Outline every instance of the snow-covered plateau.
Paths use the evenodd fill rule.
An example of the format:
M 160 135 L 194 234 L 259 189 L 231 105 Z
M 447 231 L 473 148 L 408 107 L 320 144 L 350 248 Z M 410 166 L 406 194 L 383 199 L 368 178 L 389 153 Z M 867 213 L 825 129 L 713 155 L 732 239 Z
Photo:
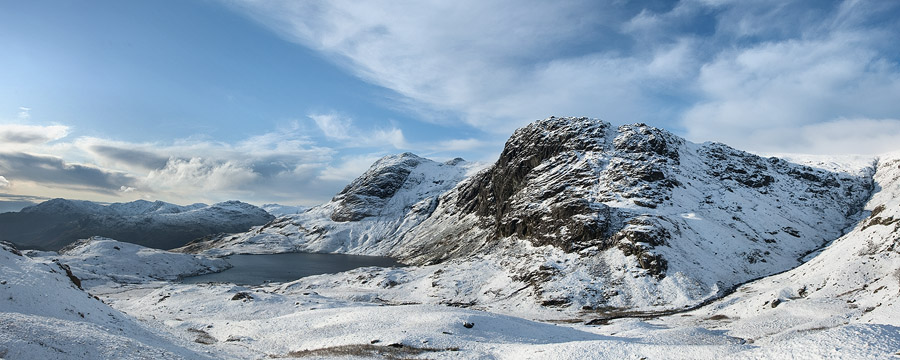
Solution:
M 170 252 L 94 237 L 57 252 L 25 251 L 3 244 L 0 255 L 0 358 L 364 358 L 589 359 L 837 358 L 862 359 L 900 357 L 900 153 L 869 157 L 758 156 L 715 143 L 695 144 L 643 124 L 615 127 L 595 119 L 550 117 L 515 131 L 495 164 L 475 164 L 456 159 L 441 164 L 409 153 L 384 157 L 327 203 L 281 217 L 243 233 L 214 236 Z M 180 284 L 173 279 L 227 268 L 223 255 L 302 251 L 392 256 L 411 266 L 396 268 L 365 268 L 255 287 L 226 284 Z

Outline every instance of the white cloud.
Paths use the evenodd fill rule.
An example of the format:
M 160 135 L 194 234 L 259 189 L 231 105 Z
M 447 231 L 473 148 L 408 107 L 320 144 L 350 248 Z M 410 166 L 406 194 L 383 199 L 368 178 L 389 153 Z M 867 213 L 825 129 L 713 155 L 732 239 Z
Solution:
M 832 155 L 851 154 L 874 155 L 900 150 L 900 119 L 874 119 L 858 118 L 856 119 L 840 119 L 823 123 L 815 123 L 796 127 L 764 129 L 753 131 L 746 134 L 747 142 L 753 143 L 758 151 L 766 152 L 775 150 L 785 153 L 827 154 Z
M 29 120 L 31 116 L 30 113 L 31 108 L 25 107 L 19 107 L 18 118 L 21 120 Z
M 756 47 L 723 53 L 715 60 L 702 68 L 698 84 L 706 99 L 692 107 L 683 115 L 689 138 L 697 140 L 715 139 L 735 146 L 753 150 L 772 151 L 781 146 L 792 146 L 790 139 L 804 128 L 817 123 L 822 124 L 844 118 L 890 118 L 900 113 L 900 102 L 893 100 L 900 91 L 900 72 L 871 49 L 864 34 L 836 33 L 825 39 L 795 40 L 762 44 Z M 782 144 L 765 141 L 752 134 L 771 133 L 777 129 L 787 140 Z
M 344 157 L 340 163 L 335 166 L 329 166 L 323 170 L 321 177 L 322 180 L 326 180 L 347 183 L 364 173 L 373 163 L 381 157 L 381 156 L 374 154 L 367 154 L 365 155 Z
M 176 159 L 171 159 L 163 169 L 151 171 L 146 177 L 144 181 L 149 188 L 159 191 L 173 193 L 187 193 L 199 191 L 206 192 L 218 192 L 218 191 L 239 189 L 257 179 L 259 175 L 255 173 L 249 168 L 230 161 L 213 160 L 196 157 L 188 160 Z
M 585 41 L 584 35 L 605 26 L 607 7 L 610 13 L 618 11 L 617 4 L 598 4 L 594 2 L 530 2 L 510 1 L 488 2 L 471 0 L 451 3 L 385 1 L 362 2 L 334 1 L 316 3 L 284 1 L 234 1 L 230 3 L 289 39 L 325 53 L 364 79 L 393 90 L 412 101 L 405 103 L 424 113 L 459 112 L 467 123 L 491 132 L 507 133 L 522 124 L 554 114 L 589 113 L 606 115 L 608 109 L 627 108 L 610 112 L 617 114 L 644 112 L 632 102 L 635 85 L 629 85 L 635 73 L 627 63 L 624 76 L 619 76 L 620 66 L 625 60 L 612 49 L 564 54 L 569 45 Z M 629 119 L 643 115 L 629 115 Z
M 778 127 L 796 135 L 805 126 L 851 118 L 888 119 L 900 114 L 895 96 L 900 90 L 900 72 L 896 57 L 896 2 L 845 1 L 833 4 L 777 1 L 683 0 L 661 11 L 650 10 L 651 3 L 576 1 L 567 2 L 467 1 L 448 3 L 390 1 L 355 2 L 351 1 L 308 2 L 233 0 L 231 5 L 292 41 L 317 50 L 365 80 L 397 92 L 401 103 L 429 118 L 455 117 L 486 132 L 503 135 L 528 122 L 551 115 L 589 115 L 617 123 L 646 122 L 671 129 L 678 128 L 694 140 L 716 140 L 754 149 L 746 134 L 770 132 Z M 316 122 L 333 139 L 356 139 L 346 121 Z
M 19 147 L 23 145 L 39 145 L 44 144 L 64 138 L 69 135 L 69 127 L 60 125 L 41 126 L 35 125 L 0 124 L 0 148 L 7 147 Z
M 435 146 L 432 147 L 431 150 L 448 152 L 461 151 L 470 151 L 491 145 L 488 143 L 478 139 L 470 138 L 465 139 L 454 139 L 442 141 Z
M 342 147 L 381 147 L 387 145 L 391 146 L 396 149 L 408 149 L 409 145 L 406 140 L 402 130 L 395 127 L 387 129 L 376 128 L 366 129 L 361 129 L 354 125 L 352 118 L 332 113 L 326 114 L 311 114 L 307 116 L 313 120 L 325 136 L 340 143 Z
M 340 140 L 345 140 L 350 138 L 352 124 L 350 119 L 334 114 L 312 114 L 308 116 L 314 120 L 316 124 L 327 137 Z
M 11 184 L 4 176 L 0 176 L 0 189 L 5 188 L 7 188 L 11 186 Z

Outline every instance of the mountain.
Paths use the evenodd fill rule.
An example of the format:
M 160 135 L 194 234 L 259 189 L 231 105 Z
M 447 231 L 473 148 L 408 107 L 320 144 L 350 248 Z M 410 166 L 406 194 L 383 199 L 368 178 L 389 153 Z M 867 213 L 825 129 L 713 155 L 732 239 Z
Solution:
M 377 292 L 379 299 L 401 302 L 439 302 L 502 309 L 555 309 L 581 313 L 634 311 L 663 312 L 696 306 L 724 295 L 741 283 L 791 269 L 801 264 L 800 258 L 842 235 L 846 227 L 853 225 L 873 189 L 873 166 L 848 166 L 827 170 L 747 153 L 718 143 L 694 144 L 661 129 L 639 124 L 615 127 L 596 119 L 550 117 L 515 131 L 495 164 L 466 178 L 458 165 L 440 164 L 407 154 L 382 159 L 328 203 L 297 216 L 281 218 L 249 232 L 197 245 L 188 250 L 211 253 L 306 251 L 388 255 L 418 267 L 358 272 L 304 281 L 310 287 L 348 287 Z M 432 176 L 440 170 L 452 175 Z M 370 280 L 359 285 L 360 276 Z
M 275 218 L 263 210 L 252 205 L 236 201 L 224 202 L 212 205 L 198 204 L 181 206 L 159 201 L 152 202 L 143 200 L 126 203 L 116 203 L 104 205 L 87 201 L 53 199 L 37 205 L 25 208 L 18 212 L 0 214 L 1 240 L 9 241 L 20 247 L 50 250 L 57 250 L 79 239 L 95 236 L 103 236 L 155 248 L 167 249 L 177 247 L 197 238 L 214 234 L 246 231 L 253 226 L 263 224 Z
M 338 252 L 375 255 L 386 254 L 393 244 L 385 239 L 400 239 L 401 235 L 419 223 L 432 212 L 437 205 L 438 195 L 451 189 L 466 177 L 468 173 L 479 166 L 458 158 L 442 163 L 423 158 L 410 153 L 382 157 L 376 161 L 365 173 L 355 180 L 328 202 L 298 214 L 280 217 L 269 223 L 242 234 L 224 235 L 195 242 L 177 250 L 189 252 L 205 252 L 212 255 L 225 255 L 233 253 L 326 252 Z

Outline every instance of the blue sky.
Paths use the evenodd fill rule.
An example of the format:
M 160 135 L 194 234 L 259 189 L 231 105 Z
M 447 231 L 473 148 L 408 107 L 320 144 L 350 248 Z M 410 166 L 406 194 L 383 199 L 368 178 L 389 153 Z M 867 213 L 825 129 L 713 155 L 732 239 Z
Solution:
M 459 156 L 476 161 L 493 161 L 514 128 L 551 115 L 597 117 L 617 124 L 645 122 L 697 141 L 718 141 L 759 153 L 872 154 L 900 149 L 900 79 L 899 6 L 889 1 L 740 1 L 718 0 L 652 1 L 466 1 L 444 2 L 398 1 L 81 1 L 0 1 L 0 212 L 53 196 L 113 202 L 147 198 L 183 203 L 239 199 L 255 203 L 314 204 L 326 200 L 381 156 L 408 150 L 440 161 Z

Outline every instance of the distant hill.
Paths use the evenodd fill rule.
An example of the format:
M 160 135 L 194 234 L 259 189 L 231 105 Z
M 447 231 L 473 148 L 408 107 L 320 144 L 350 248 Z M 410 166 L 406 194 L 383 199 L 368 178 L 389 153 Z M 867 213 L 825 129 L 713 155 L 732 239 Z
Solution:
M 0 240 L 10 241 L 19 247 L 55 251 L 77 240 L 94 236 L 110 237 L 153 248 L 166 249 L 178 247 L 198 238 L 219 233 L 245 232 L 253 226 L 264 224 L 275 218 L 260 207 L 237 201 L 222 202 L 213 205 L 199 204 L 181 206 L 160 201 L 153 202 L 142 200 L 104 205 L 88 201 L 53 199 L 37 205 L 25 208 L 20 211 L 0 214 Z

